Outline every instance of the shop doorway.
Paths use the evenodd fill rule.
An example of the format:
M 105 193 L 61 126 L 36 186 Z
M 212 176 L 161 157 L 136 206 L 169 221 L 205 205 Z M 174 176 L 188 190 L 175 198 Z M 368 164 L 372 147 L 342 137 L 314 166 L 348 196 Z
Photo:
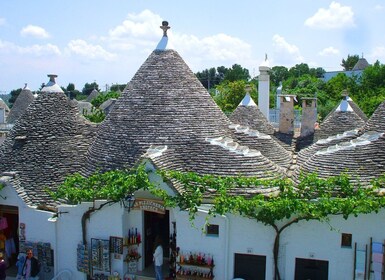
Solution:
M 14 267 L 16 263 L 19 250 L 19 238 L 18 234 L 19 216 L 18 207 L 14 206 L 0 205 L 0 251 L 4 252 L 8 263 L 10 267 Z
M 146 267 L 150 266 L 153 262 L 153 254 L 155 237 L 158 235 L 162 238 L 162 243 L 163 247 L 164 257 L 169 258 L 169 240 L 170 232 L 169 211 L 166 209 L 165 214 L 161 214 L 147 211 L 144 211 L 144 240 L 145 258 L 144 262 Z
M 295 271 L 295 280 L 305 280 L 309 279 L 314 280 L 327 280 L 328 278 L 328 261 L 309 259 L 296 258 Z

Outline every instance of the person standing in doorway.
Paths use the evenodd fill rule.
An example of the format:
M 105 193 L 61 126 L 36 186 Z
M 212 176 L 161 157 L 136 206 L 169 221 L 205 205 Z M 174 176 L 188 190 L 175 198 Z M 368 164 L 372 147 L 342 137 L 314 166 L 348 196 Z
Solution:
M 27 256 L 23 266 L 23 279 L 30 280 L 38 280 L 38 276 L 37 276 L 40 270 L 40 265 L 38 260 L 33 256 L 33 252 L 32 249 L 28 249 L 26 253 L 27 253 Z
M 153 256 L 154 264 L 155 268 L 156 280 L 163 280 L 162 268 L 163 264 L 163 253 L 162 240 L 160 236 L 156 236 L 154 246 L 154 251 Z

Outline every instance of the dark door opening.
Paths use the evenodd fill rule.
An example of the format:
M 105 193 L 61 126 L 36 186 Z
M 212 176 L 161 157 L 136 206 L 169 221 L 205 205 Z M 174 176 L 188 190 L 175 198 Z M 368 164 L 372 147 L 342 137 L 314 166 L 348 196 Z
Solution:
M 309 259 L 296 258 L 295 271 L 295 280 L 327 280 L 328 278 L 328 261 Z
M 16 262 L 19 251 L 19 239 L 18 232 L 19 220 L 18 207 L 14 206 L 0 205 L 0 218 L 5 220 L 6 225 L 2 223 L 2 227 L 5 227 L 0 230 L 0 250 L 4 252 L 6 257 L 6 261 L 8 262 L 9 266 L 14 266 Z
M 235 253 L 234 272 L 234 278 L 241 278 L 247 280 L 254 280 L 265 279 L 266 275 L 266 256 L 255 255 L 245 254 L 239 254 Z
M 153 258 L 154 244 L 155 238 L 158 234 L 162 239 L 162 243 L 163 247 L 164 257 L 169 257 L 169 241 L 170 231 L 169 216 L 169 212 L 167 209 L 165 214 L 161 214 L 147 211 L 144 211 L 144 232 L 145 266 L 146 267 L 153 263 Z

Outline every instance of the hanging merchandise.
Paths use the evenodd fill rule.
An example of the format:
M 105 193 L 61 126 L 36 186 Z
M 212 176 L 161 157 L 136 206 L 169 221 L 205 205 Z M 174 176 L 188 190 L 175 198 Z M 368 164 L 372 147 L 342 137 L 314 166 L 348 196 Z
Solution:
M 110 236 L 110 252 L 116 254 L 123 254 L 123 239 L 122 237 L 118 237 Z
M 88 274 L 90 273 L 89 262 L 89 256 L 88 249 L 87 245 L 82 244 L 78 244 L 77 251 L 77 267 L 78 271 Z
M 110 258 L 110 251 L 109 240 L 105 240 L 92 238 L 91 241 L 91 260 L 93 279 L 104 279 L 103 275 L 107 274 L 111 271 Z

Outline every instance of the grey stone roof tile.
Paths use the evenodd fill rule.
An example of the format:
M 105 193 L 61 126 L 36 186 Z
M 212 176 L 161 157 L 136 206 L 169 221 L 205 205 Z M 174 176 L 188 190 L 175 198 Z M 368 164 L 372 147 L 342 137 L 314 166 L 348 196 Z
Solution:
M 115 104 L 113 109 L 102 124 L 95 140 L 89 148 L 89 155 L 87 159 L 87 172 L 91 173 L 97 169 L 104 171 L 119 168 L 131 167 L 144 157 L 151 146 L 167 146 L 167 150 L 163 155 L 153 159 L 157 166 L 187 171 L 193 171 L 203 174 L 237 174 L 252 175 L 264 178 L 283 175 L 283 169 L 262 155 L 257 153 L 253 156 L 245 156 L 230 150 L 230 148 L 215 144 L 213 139 L 232 139 L 233 143 L 237 141 L 228 125 L 232 124 L 215 103 L 209 94 L 175 50 L 153 52 L 139 69 Z
M 25 201 L 33 205 L 42 205 L 55 206 L 56 204 L 45 191 L 46 186 L 54 191 L 68 174 L 81 171 L 88 146 L 96 133 L 96 126 L 90 123 L 80 116 L 76 105 L 72 102 L 62 93 L 42 93 L 31 104 L 15 124 L 0 148 L 0 172 L 17 172 L 20 180 L 20 186 L 26 194 Z
M 26 88 L 22 90 L 17 98 L 14 103 L 7 118 L 7 123 L 13 124 L 26 110 L 29 105 L 34 101 L 34 96 L 30 90 L 30 89 Z

